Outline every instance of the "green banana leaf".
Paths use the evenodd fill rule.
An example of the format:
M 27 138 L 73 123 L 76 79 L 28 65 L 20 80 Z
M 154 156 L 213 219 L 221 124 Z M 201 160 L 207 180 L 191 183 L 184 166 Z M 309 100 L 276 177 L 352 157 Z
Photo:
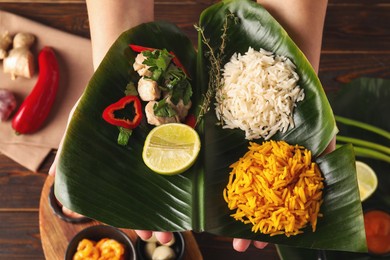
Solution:
M 108 105 L 115 102 L 124 96 L 126 85 L 136 76 L 132 68 L 137 53 L 132 52 L 128 44 L 133 44 L 160 49 L 164 48 L 175 53 L 194 79 L 196 54 L 191 41 L 179 31 L 177 27 L 171 24 L 161 22 L 145 24 L 122 34 L 112 46 L 90 81 L 73 115 L 66 134 L 58 166 L 55 182 L 55 194 L 63 204 L 80 213 L 114 226 L 121 227 L 130 227 L 142 229 L 167 230 L 184 230 L 191 229 L 195 225 L 194 218 L 197 200 L 193 196 L 199 163 L 182 175 L 168 177 L 156 174 L 149 169 L 142 161 L 142 150 L 145 138 L 150 129 L 144 120 L 141 126 L 135 129 L 130 139 L 130 146 L 125 148 L 117 144 L 118 129 L 106 123 L 102 118 L 102 112 Z
M 124 147 L 115 144 L 119 130 L 103 121 L 101 115 L 105 107 L 122 97 L 127 83 L 136 77 L 131 65 L 137 55 L 127 45 L 134 44 L 173 51 L 190 73 L 194 94 L 192 98 L 193 106 L 191 113 L 198 115 L 207 86 L 209 61 L 204 57 L 205 49 L 200 40 L 197 53 L 189 39 L 174 25 L 163 22 L 146 23 L 125 32 L 114 43 L 90 81 L 70 121 L 60 155 L 55 182 L 55 193 L 60 202 L 72 210 L 107 224 L 124 228 L 171 231 L 193 230 L 210 232 L 219 235 L 248 238 L 280 244 L 312 248 L 335 249 L 349 251 L 366 251 L 361 207 L 357 185 L 352 146 L 347 145 L 325 156 L 319 156 L 336 133 L 335 119 L 319 80 L 305 57 L 278 23 L 261 6 L 249 1 L 225 1 L 214 5 L 202 12 L 199 25 L 214 47 L 218 45 L 221 25 L 226 17 L 226 10 L 235 14 L 238 23 L 231 24 L 224 62 L 233 52 L 244 52 L 248 46 L 263 48 L 288 57 L 296 64 L 300 78 L 299 85 L 304 88 L 306 97 L 294 110 L 295 127 L 282 134 L 277 134 L 274 139 L 283 139 L 290 143 L 303 145 L 311 150 L 325 178 L 324 202 L 321 208 L 324 217 L 319 219 L 316 233 L 306 229 L 304 234 L 292 237 L 259 235 L 250 232 L 250 226 L 232 220 L 222 196 L 223 188 L 227 183 L 230 164 L 240 158 L 248 144 L 241 132 L 224 130 L 216 126 L 216 120 L 212 107 L 196 128 L 201 138 L 202 150 L 195 165 L 182 174 L 173 176 L 158 175 L 145 166 L 142 159 L 142 149 L 144 141 L 151 128 L 144 120 L 130 138 L 130 146 Z M 339 231 L 334 234 L 334 227 Z
M 335 114 L 379 127 L 390 132 L 390 121 L 387 114 L 383 111 L 390 111 L 390 80 L 378 78 L 358 78 L 343 86 L 338 92 L 329 95 L 330 101 Z M 363 210 L 379 209 L 383 210 L 390 211 L 390 193 L 389 189 L 390 185 L 389 164 L 383 161 L 361 157 L 355 159 L 365 162 L 375 170 L 378 180 L 378 187 L 372 196 L 363 202 Z M 357 253 L 334 251 L 322 251 L 307 249 L 301 249 L 278 245 L 277 249 L 281 259 L 317 260 L 322 254 L 322 259 L 326 259 L 330 260 L 337 259 L 366 260 L 375 259 L 384 259 L 367 253 Z M 383 137 L 350 125 L 339 124 L 340 135 L 347 136 L 378 143 L 390 148 L 390 141 Z
M 383 129 L 390 131 L 390 122 L 388 112 L 384 111 L 390 111 L 390 80 L 378 78 L 358 78 L 345 85 L 342 89 L 333 96 L 329 96 L 335 115 L 341 116 L 364 122 Z M 357 157 L 357 160 L 363 161 L 371 166 L 376 172 L 378 179 L 378 187 L 376 191 L 363 205 L 363 209 L 378 208 L 383 208 L 390 211 L 390 189 L 389 164 L 383 161 L 362 157 Z M 377 143 L 390 148 L 390 140 L 379 135 L 354 127 L 339 123 L 340 135 L 353 137 Z

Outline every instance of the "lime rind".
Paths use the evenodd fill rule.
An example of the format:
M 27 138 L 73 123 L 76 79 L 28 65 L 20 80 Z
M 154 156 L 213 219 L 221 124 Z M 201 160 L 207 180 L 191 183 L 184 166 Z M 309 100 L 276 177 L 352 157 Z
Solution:
M 359 188 L 360 196 L 362 202 L 366 200 L 374 193 L 377 188 L 378 184 L 378 180 L 375 172 L 370 166 L 365 163 L 360 161 L 356 161 L 356 165 L 358 184 Z
M 145 165 L 153 171 L 160 174 L 167 175 L 174 175 L 182 173 L 189 169 L 195 162 L 200 150 L 200 138 L 196 131 L 188 125 L 177 123 L 169 123 L 171 124 L 166 124 L 155 127 L 148 135 L 145 141 L 142 155 Z

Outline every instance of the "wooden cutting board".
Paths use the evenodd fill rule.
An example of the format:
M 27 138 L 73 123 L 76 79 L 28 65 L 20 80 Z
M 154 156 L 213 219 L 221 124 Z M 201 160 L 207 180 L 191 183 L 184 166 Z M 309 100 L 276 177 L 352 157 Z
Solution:
M 85 228 L 94 225 L 100 225 L 101 223 L 96 221 L 86 222 L 88 223 L 75 224 L 69 223 L 61 219 L 54 214 L 49 203 L 49 193 L 54 180 L 53 176 L 48 176 L 45 182 L 41 193 L 39 213 L 39 223 L 42 246 L 46 259 L 54 260 L 59 259 L 64 259 L 65 254 L 68 244 L 76 234 Z M 185 241 L 186 247 L 184 257 L 185 260 L 198 260 L 203 259 L 196 241 L 191 232 L 187 231 L 182 233 Z M 122 229 L 130 238 L 134 245 L 137 238 L 136 234 L 133 230 L 127 229 Z

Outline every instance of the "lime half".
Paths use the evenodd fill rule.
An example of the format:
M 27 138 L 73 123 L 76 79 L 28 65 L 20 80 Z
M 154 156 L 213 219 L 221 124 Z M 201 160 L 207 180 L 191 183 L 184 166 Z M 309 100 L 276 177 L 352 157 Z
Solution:
M 193 165 L 199 153 L 201 144 L 198 133 L 194 129 L 187 125 L 178 123 L 162 124 L 152 129 L 152 130 L 147 137 L 144 144 L 142 156 L 145 164 L 153 171 L 160 174 L 171 175 L 182 173 Z
M 378 183 L 377 177 L 373 169 L 368 165 L 367 164 L 360 161 L 356 161 L 356 166 L 358 183 L 361 201 L 365 200 L 373 194 L 377 187 Z

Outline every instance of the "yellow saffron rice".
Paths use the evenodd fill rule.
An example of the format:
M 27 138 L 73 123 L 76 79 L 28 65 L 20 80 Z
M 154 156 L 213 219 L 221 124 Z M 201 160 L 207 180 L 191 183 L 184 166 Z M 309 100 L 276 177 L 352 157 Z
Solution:
M 231 217 L 246 224 L 251 224 L 253 232 L 273 235 L 284 234 L 288 237 L 292 235 L 303 233 L 301 229 L 310 224 L 314 233 L 317 222 L 317 217 L 322 216 L 319 212 L 322 201 L 323 178 L 317 164 L 312 161 L 311 152 L 303 147 L 298 145 L 292 146 L 283 141 L 267 141 L 262 144 L 250 143 L 249 150 L 245 155 L 232 165 L 228 183 L 223 193 L 224 198 L 230 210 L 235 210 Z

